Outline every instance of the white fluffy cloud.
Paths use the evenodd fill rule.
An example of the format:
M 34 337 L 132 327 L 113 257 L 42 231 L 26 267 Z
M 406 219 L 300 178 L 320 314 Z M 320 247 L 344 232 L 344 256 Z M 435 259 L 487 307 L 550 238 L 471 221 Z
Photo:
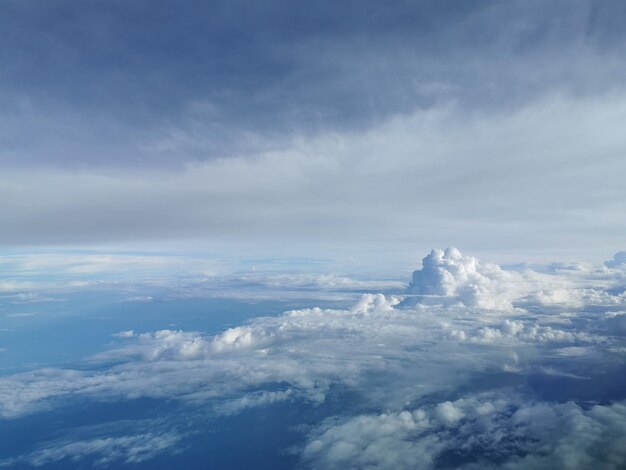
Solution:
M 412 279 L 407 291 L 411 294 L 419 295 L 417 301 L 422 302 L 432 299 L 436 302 L 457 301 L 469 306 L 475 306 L 485 308 L 511 308 L 511 301 L 521 296 L 520 287 L 522 278 L 519 274 L 502 270 L 498 265 L 480 263 L 475 257 L 465 256 L 456 248 L 449 248 L 445 250 L 433 249 L 429 255 L 424 258 L 422 268 L 413 272 Z
M 565 308 L 606 307 L 626 305 L 626 288 L 618 289 L 626 282 L 620 271 L 607 272 L 606 268 L 598 268 L 578 264 L 557 266 L 550 272 L 540 272 L 530 269 L 525 269 L 520 271 L 506 270 L 495 264 L 480 262 L 477 258 L 463 255 L 457 248 L 448 248 L 444 250 L 434 249 L 423 259 L 421 268 L 413 272 L 407 291 L 408 296 L 404 303 L 408 305 L 423 304 L 438 304 L 449 305 L 457 302 L 470 307 L 476 307 L 487 310 L 510 310 L 514 307 L 530 307 L 545 306 Z M 622 253 L 617 253 L 614 260 L 604 264 L 613 268 L 621 266 Z
M 243 392 L 248 388 L 286 384 L 295 396 L 314 402 L 323 402 L 331 384 L 340 384 L 357 388 L 379 405 L 404 402 L 409 396 L 413 398 L 460 385 L 474 374 L 486 371 L 541 371 L 536 357 L 557 360 L 567 348 L 576 347 L 591 350 L 601 344 L 607 348 L 620 346 L 621 336 L 611 336 L 607 329 L 580 331 L 573 322 L 549 314 L 528 316 L 526 311 L 484 311 L 477 307 L 420 305 L 407 309 L 397 309 L 398 298 L 366 293 L 352 308 L 343 310 L 314 308 L 289 311 L 277 317 L 261 317 L 210 337 L 198 333 L 167 330 L 145 333 L 120 332 L 117 346 L 92 358 L 96 362 L 113 360 L 118 364 L 102 370 L 45 369 L 0 378 L 0 416 L 10 418 L 55 406 L 74 396 L 108 400 L 134 397 L 172 398 L 194 402 L 210 400 Z M 367 384 L 373 375 L 383 377 L 394 385 L 380 397 L 380 390 L 369 388 Z M 605 325 L 607 321 L 603 316 L 592 325 Z
M 304 403 L 317 407 L 339 390 L 349 390 L 359 395 L 354 404 L 347 404 L 343 417 L 332 416 L 312 430 L 302 451 L 303 462 L 317 468 L 371 467 L 396 469 L 413 462 L 427 469 L 460 459 L 471 468 L 488 468 L 490 463 L 512 468 L 552 468 L 569 465 L 567 449 L 574 445 L 579 461 L 595 467 L 607 462 L 625 462 L 621 444 L 623 410 L 621 390 L 610 375 L 623 373 L 626 330 L 620 272 L 609 267 L 513 272 L 482 263 L 453 249 L 431 252 L 409 286 L 411 302 L 401 302 L 402 296 L 364 294 L 350 308 L 304 308 L 269 317 L 259 317 L 214 335 L 186 331 L 164 330 L 149 332 L 122 331 L 114 336 L 114 345 L 78 369 L 49 368 L 0 377 L 0 419 L 12 419 L 65 405 L 75 400 L 112 401 L 144 397 L 172 400 L 191 407 L 198 405 L 223 417 L 274 403 Z M 590 397 L 602 396 L 604 406 L 586 407 L 564 402 L 575 397 L 576 387 L 550 385 L 550 393 L 557 393 L 560 404 L 537 399 L 545 391 L 533 382 L 566 380 L 597 385 Z M 589 445 L 578 441 L 577 428 L 589 429 Z M 605 455 L 593 450 L 602 443 Z M 377 413 L 362 414 L 364 407 Z
M 594 468 L 617 469 L 626 464 L 626 404 L 618 403 L 608 406 L 597 405 L 586 409 L 572 402 L 559 404 L 555 403 L 525 401 L 514 393 L 483 393 L 410 410 L 329 420 L 311 432 L 303 451 L 304 460 L 314 468 L 338 469 L 359 468 L 410 469 L 454 468 L 477 469 L 494 468 L 517 469 L 545 469 L 566 468 L 572 470 Z

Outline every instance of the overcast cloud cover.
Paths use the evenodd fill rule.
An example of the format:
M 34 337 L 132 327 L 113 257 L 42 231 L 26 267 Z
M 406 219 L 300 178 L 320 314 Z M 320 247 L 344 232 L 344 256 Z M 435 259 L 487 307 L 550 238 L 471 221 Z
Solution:
M 0 2 L 0 468 L 133 468 L 496 469 L 626 469 L 626 94 L 626 3 L 618 0 L 480 0 L 324 1 L 4 0 Z
M 0 243 L 6 246 L 105 246 L 116 249 L 152 246 L 250 253 L 329 256 L 349 253 L 374 260 L 376 252 L 400 259 L 445 244 L 463 245 L 476 253 L 494 252 L 519 262 L 532 258 L 600 259 L 622 249 L 626 197 L 622 183 L 626 92 L 623 82 L 626 9 L 620 1 L 400 2 L 218 2 L 106 1 L 96 2 L 7 0 L 0 7 L 1 100 Z

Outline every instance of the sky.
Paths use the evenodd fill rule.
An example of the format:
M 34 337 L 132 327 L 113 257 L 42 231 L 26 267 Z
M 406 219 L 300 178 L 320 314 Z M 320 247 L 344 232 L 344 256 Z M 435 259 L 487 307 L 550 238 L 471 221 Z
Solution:
M 538 259 L 604 260 L 623 248 L 626 190 L 623 184 L 626 106 L 624 44 L 626 7 L 620 1 L 515 1 L 505 2 L 406 1 L 284 2 L 48 1 L 5 0 L 0 6 L 0 98 L 3 104 L 0 114 L 0 245 L 7 250 L 76 249 L 218 253 L 234 257 L 275 256 L 323 258 L 356 257 L 375 265 L 382 258 L 415 262 L 431 247 L 454 245 L 498 261 Z
M 0 0 L 0 469 L 307 469 L 618 470 L 626 468 L 626 95 L 626 3 L 616 0 L 394 0 L 390 1 Z

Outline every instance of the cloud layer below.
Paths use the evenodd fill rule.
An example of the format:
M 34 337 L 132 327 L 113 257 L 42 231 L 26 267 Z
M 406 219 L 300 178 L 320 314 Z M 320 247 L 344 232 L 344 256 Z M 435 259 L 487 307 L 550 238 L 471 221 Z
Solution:
M 311 425 L 298 452 L 304 465 L 316 468 L 404 468 L 437 468 L 453 465 L 465 468 L 618 468 L 625 464 L 626 391 L 623 382 L 626 329 L 626 274 L 621 265 L 596 267 L 561 265 L 542 270 L 508 271 L 496 265 L 487 265 L 452 248 L 430 252 L 408 286 L 412 303 L 402 302 L 406 295 L 365 294 L 349 309 L 304 308 L 269 317 L 260 317 L 213 335 L 187 331 L 163 330 L 151 332 L 121 331 L 110 347 L 76 369 L 49 368 L 0 377 L 0 418 L 10 420 L 65 407 L 76 401 L 85 403 L 124 402 L 141 398 L 176 401 L 191 414 L 194 409 L 210 409 L 215 416 L 234 416 L 244 411 L 278 405 L 319 407 L 348 393 L 352 396 L 341 414 L 331 414 Z M 53 461 L 60 455 L 98 455 L 101 444 L 111 445 L 120 461 L 144 458 L 141 441 L 155 438 L 173 452 L 184 435 L 153 436 L 137 431 L 117 441 L 99 435 L 92 440 L 42 449 L 17 458 L 24 462 Z

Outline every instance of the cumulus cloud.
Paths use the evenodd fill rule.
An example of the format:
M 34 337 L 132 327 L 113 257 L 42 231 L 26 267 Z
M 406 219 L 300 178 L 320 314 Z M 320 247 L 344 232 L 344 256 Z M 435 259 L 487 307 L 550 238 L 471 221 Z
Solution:
M 451 333 L 456 339 L 480 342 L 496 342 L 506 340 L 513 338 L 523 341 L 536 342 L 550 342 L 573 343 L 577 342 L 590 343 L 607 341 L 606 337 L 581 331 L 569 331 L 559 328 L 548 326 L 542 326 L 534 322 L 526 322 L 519 320 L 513 320 L 505 319 L 500 324 L 496 324 L 479 328 L 475 333 L 467 333 L 463 330 L 454 329 Z
M 311 432 L 302 453 L 305 463 L 314 468 L 358 468 L 413 469 L 453 468 L 475 469 L 494 468 L 517 469 L 551 469 L 558 468 L 579 469 L 596 468 L 617 469 L 626 465 L 626 404 L 620 402 L 612 405 L 584 408 L 572 402 L 556 403 L 526 401 L 513 392 L 470 395 L 454 401 L 447 401 L 410 410 L 329 420 Z
M 610 268 L 625 269 L 626 267 L 626 252 L 622 251 L 615 254 L 612 260 L 605 262 L 605 265 Z
M 504 271 L 498 265 L 481 263 L 474 257 L 462 255 L 458 249 L 450 247 L 444 250 L 434 249 L 423 260 L 421 269 L 414 271 L 407 292 L 419 296 L 419 302 L 432 298 L 441 301 L 451 300 L 460 302 L 468 306 L 476 306 L 484 308 L 510 308 L 512 300 L 521 295 L 515 283 L 521 281 L 521 277 L 515 273 Z
M 552 318 L 551 314 L 527 316 L 527 312 L 491 311 L 485 315 L 479 307 L 420 305 L 410 308 L 398 308 L 399 297 L 387 297 L 381 294 L 365 294 L 349 309 L 328 309 L 314 308 L 289 311 L 275 317 L 261 317 L 210 337 L 200 333 L 169 330 L 143 333 L 121 332 L 117 346 L 92 358 L 96 363 L 114 361 L 109 368 L 91 370 L 47 369 L 0 377 L 0 416 L 10 418 L 59 405 L 72 396 L 106 400 L 142 397 L 173 398 L 188 402 L 202 402 L 244 393 L 251 387 L 270 387 L 271 392 L 290 390 L 301 399 L 315 403 L 323 402 L 332 384 L 358 388 L 375 403 L 400 404 L 409 396 L 424 395 L 448 389 L 471 379 L 472 375 L 486 371 L 540 372 L 542 364 L 536 364 L 536 356 L 555 361 L 552 370 L 570 373 L 569 366 L 557 362 L 567 348 L 575 347 L 591 349 L 602 343 L 607 348 L 619 345 L 619 337 L 597 328 L 598 320 L 586 331 L 580 331 L 575 323 Z M 383 377 L 395 386 L 385 391 L 367 386 L 372 375 Z
M 248 348 L 252 347 L 254 345 L 259 343 L 258 333 L 253 337 L 253 330 L 248 327 L 234 327 L 236 328 L 231 328 L 216 336 L 211 343 L 211 345 L 215 351 L 220 352 Z
M 198 333 L 169 330 L 162 330 L 145 333 L 136 333 L 132 330 L 117 332 L 114 336 L 123 339 L 135 339 L 134 343 L 118 349 L 113 349 L 97 355 L 94 359 L 101 360 L 110 360 L 139 357 L 147 361 L 168 360 L 190 360 L 205 356 L 209 348 L 208 342 Z
M 344 392 L 355 396 L 342 406 L 342 413 L 314 423 L 301 451 L 304 464 L 317 468 L 402 468 L 412 462 L 415 469 L 464 464 L 467 468 L 555 468 L 568 465 L 567 449 L 574 444 L 579 462 L 601 467 L 608 462 L 622 462 L 621 443 L 624 392 L 619 377 L 623 374 L 626 331 L 620 291 L 614 287 L 622 282 L 620 272 L 607 267 L 508 271 L 450 249 L 429 254 L 404 295 L 364 294 L 347 308 L 305 308 L 290 310 L 276 316 L 258 317 L 210 336 L 198 331 L 163 330 L 143 332 L 128 330 L 116 333 L 108 350 L 94 356 L 80 368 L 47 368 L 0 377 L 0 419 L 14 419 L 77 402 L 113 402 L 144 397 L 178 403 L 181 408 L 210 410 L 224 419 L 242 411 L 281 403 L 323 409 Z M 590 445 L 578 441 L 577 428 L 589 429 Z M 576 309 L 562 292 L 575 296 Z M 557 290 L 552 301 L 542 298 Z M 593 450 L 602 443 L 605 454 Z
M 626 302 L 626 290 L 621 273 L 608 274 L 605 268 L 575 264 L 554 266 L 550 269 L 537 270 L 526 268 L 519 270 L 505 270 L 496 264 L 480 262 L 477 258 L 463 255 L 457 248 L 447 248 L 446 250 L 434 249 L 423 259 L 421 268 L 413 272 L 411 281 L 406 291 L 408 295 L 403 304 L 410 305 L 421 303 L 450 305 L 457 302 L 470 307 L 476 307 L 487 310 L 509 310 L 513 307 L 533 308 L 538 306 L 580 308 L 592 306 L 599 307 L 623 306 Z M 620 266 L 617 261 L 621 259 L 618 252 L 613 262 L 604 263 L 613 267 Z
M 571 286 L 553 289 L 544 289 L 532 293 L 526 300 L 530 303 L 534 303 L 544 306 L 565 306 L 576 309 L 593 306 L 598 307 L 618 307 L 626 304 L 626 292 L 617 294 L 606 288 L 580 288 Z
M 613 309 L 626 306 L 626 278 L 625 271 L 619 268 L 619 262 L 620 257 L 618 252 L 613 261 L 607 262 L 602 267 L 582 264 L 558 264 L 543 272 L 528 270 L 524 272 L 524 278 L 529 287 L 528 295 L 519 302 L 526 308 L 533 308 L 533 306 L 568 308 L 578 310 L 588 308 L 598 308 Z

